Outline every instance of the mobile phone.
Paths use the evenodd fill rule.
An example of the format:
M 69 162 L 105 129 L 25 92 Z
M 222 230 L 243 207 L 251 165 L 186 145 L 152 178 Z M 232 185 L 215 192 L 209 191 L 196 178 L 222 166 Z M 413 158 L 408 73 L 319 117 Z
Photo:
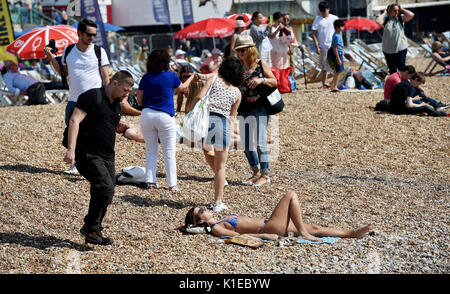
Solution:
M 269 17 L 269 23 L 273 23 L 273 15 L 272 15 L 270 16 Z

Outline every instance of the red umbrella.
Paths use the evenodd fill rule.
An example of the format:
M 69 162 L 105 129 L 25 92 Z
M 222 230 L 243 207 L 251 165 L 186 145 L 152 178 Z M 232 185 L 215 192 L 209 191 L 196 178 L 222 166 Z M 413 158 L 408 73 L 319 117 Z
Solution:
M 189 25 L 174 34 L 175 39 L 201 38 L 210 37 L 218 37 L 223 38 L 231 36 L 235 30 L 236 21 L 234 19 L 224 18 L 209 18 Z
M 226 17 L 232 19 L 236 19 L 238 16 L 242 16 L 244 19 L 244 23 L 245 21 L 246 25 L 250 24 L 252 16 L 251 14 L 246 13 L 242 13 L 240 14 L 233 14 Z M 265 24 L 269 23 L 268 22 L 268 18 L 264 16 L 263 19 L 262 23 Z
M 372 33 L 382 27 L 375 22 L 375 21 L 365 18 L 355 18 L 345 21 L 345 25 L 344 30 L 353 30 L 364 31 L 368 31 Z
M 6 50 L 8 53 L 21 59 L 40 59 L 46 57 L 43 50 L 45 45 L 49 44 L 50 39 L 55 39 L 55 44 L 58 49 L 57 55 L 61 55 L 65 47 L 70 44 L 76 43 L 78 40 L 77 29 L 67 25 L 58 25 L 56 26 L 48 26 L 36 28 L 31 30 L 17 39 L 9 45 L 7 46 Z
M 251 21 L 252 15 L 247 13 L 244 13 L 240 14 L 234 14 L 227 16 L 227 18 L 236 20 L 237 17 L 242 16 L 244 18 L 244 22 L 245 22 L 247 26 Z

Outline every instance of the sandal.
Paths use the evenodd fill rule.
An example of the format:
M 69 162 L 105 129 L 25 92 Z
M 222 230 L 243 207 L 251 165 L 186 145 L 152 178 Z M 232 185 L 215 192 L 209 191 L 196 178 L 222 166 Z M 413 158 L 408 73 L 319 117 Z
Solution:
M 158 187 L 156 183 L 146 183 L 144 188 L 147 189 L 157 189 Z
M 242 184 L 251 186 L 254 185 L 254 182 L 259 179 L 260 176 L 256 175 L 253 175 L 252 177 L 246 180 L 242 181 Z
M 269 184 L 270 182 L 270 178 L 267 176 L 262 176 L 258 178 L 258 180 L 253 183 L 253 186 L 258 187 L 259 187 L 265 184 Z M 255 183 L 259 180 L 263 178 L 264 180 L 265 178 L 265 182 L 261 183 Z

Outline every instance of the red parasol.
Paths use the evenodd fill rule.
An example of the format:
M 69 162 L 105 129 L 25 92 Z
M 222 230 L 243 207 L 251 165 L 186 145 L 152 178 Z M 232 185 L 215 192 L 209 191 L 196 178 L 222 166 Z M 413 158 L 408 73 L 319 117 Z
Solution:
M 372 33 L 382 27 L 375 22 L 375 21 L 365 18 L 355 18 L 345 21 L 345 25 L 344 30 L 353 30 L 364 31 L 368 31 Z
M 46 44 L 48 44 L 50 39 L 55 39 L 55 44 L 58 49 L 57 55 L 61 55 L 63 53 L 63 49 L 68 45 L 78 42 L 77 29 L 67 25 L 58 25 L 56 26 L 46 26 L 33 29 L 21 36 L 9 45 L 6 47 L 6 52 L 21 59 L 41 59 L 46 57 L 43 50 Z
M 224 18 L 209 18 L 189 25 L 174 34 L 175 39 L 201 38 L 210 37 L 218 37 L 223 38 L 231 36 L 235 30 L 236 21 L 234 19 Z

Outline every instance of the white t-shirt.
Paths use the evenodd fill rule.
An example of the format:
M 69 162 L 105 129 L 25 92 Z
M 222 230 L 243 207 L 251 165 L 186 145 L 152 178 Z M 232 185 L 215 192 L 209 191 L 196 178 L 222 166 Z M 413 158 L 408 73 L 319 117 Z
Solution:
M 75 45 L 66 57 L 68 71 L 69 97 L 69 101 L 77 102 L 77 100 L 80 95 L 88 90 L 95 88 L 100 88 L 102 85 L 102 80 L 98 64 L 98 60 L 93 45 L 87 52 L 81 52 Z M 104 49 L 101 47 L 101 66 L 109 65 L 108 57 Z M 62 58 L 62 64 L 65 65 L 64 58 Z M 64 50 L 63 56 L 65 56 L 66 47 Z
M 323 48 L 327 49 L 331 46 L 332 40 L 333 35 L 335 31 L 333 23 L 335 23 L 333 22 L 339 18 L 331 13 L 327 18 L 323 18 L 322 15 L 316 17 L 314 21 L 312 27 L 312 31 L 317 30 L 317 35 L 319 48 Z

